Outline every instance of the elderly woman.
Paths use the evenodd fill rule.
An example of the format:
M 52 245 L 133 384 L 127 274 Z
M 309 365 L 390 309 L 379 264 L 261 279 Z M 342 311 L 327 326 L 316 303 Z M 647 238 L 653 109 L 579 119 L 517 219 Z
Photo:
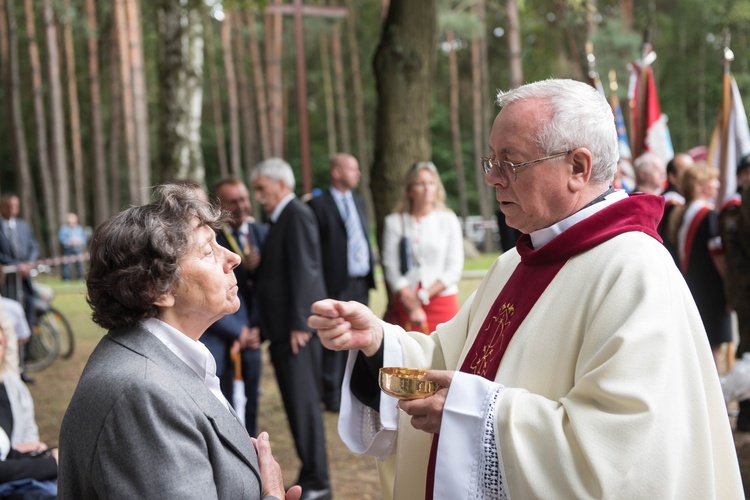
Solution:
M 60 435 L 60 498 L 131 498 L 222 499 L 298 498 L 301 490 L 295 486 L 285 495 L 280 469 L 271 454 L 267 433 L 262 433 L 256 442 L 250 438 L 219 389 L 214 360 L 198 338 L 217 319 L 238 309 L 237 286 L 233 270 L 240 258 L 216 243 L 215 232 L 222 222 L 220 214 L 184 186 L 166 185 L 158 188 L 153 203 L 128 209 L 103 223 L 94 233 L 90 250 L 90 268 L 87 278 L 88 298 L 94 322 L 109 330 L 92 353 L 63 420 Z
M 459 311 L 458 287 L 464 263 L 463 240 L 460 223 L 454 212 L 445 205 L 446 194 L 435 165 L 428 161 L 414 163 L 406 174 L 401 198 L 393 212 L 384 219 L 382 263 L 388 289 L 392 295 L 387 319 L 407 329 L 430 333 L 440 324 L 451 319 Z M 400 247 L 402 238 L 409 240 L 409 250 L 406 255 L 401 255 Z M 408 270 L 403 266 L 402 257 L 410 257 L 412 265 Z

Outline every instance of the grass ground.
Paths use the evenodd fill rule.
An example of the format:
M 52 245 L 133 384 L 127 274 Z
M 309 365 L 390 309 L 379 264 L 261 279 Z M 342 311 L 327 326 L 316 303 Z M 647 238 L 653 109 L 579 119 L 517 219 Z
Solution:
M 83 284 L 66 284 L 46 278 L 56 292 L 53 304 L 64 313 L 71 323 L 76 337 L 76 351 L 69 360 L 58 360 L 45 370 L 32 374 L 37 382 L 29 387 L 36 403 L 36 415 L 42 440 L 53 446 L 57 446 L 60 422 L 90 353 L 105 332 L 91 322 L 89 308 L 85 301 L 85 289 Z M 336 429 L 337 415 L 325 412 L 326 436 L 332 485 L 336 499 L 371 500 L 382 498 L 374 459 L 352 454 L 340 440 Z M 262 394 L 260 398 L 259 429 L 269 431 L 275 457 L 282 467 L 287 485 L 291 485 L 295 481 L 299 466 L 280 397 L 267 353 L 263 351 L 263 364 Z M 735 439 L 743 478 L 750 478 L 750 433 L 735 433 Z M 381 283 L 377 291 L 371 292 L 371 306 L 376 313 L 382 315 L 386 304 L 384 287 Z M 481 256 L 479 260 L 467 261 L 466 270 L 487 269 L 497 255 Z M 461 281 L 459 294 L 462 303 L 478 285 L 479 277 Z M 750 495 L 750 481 L 744 479 L 746 486 L 746 495 Z

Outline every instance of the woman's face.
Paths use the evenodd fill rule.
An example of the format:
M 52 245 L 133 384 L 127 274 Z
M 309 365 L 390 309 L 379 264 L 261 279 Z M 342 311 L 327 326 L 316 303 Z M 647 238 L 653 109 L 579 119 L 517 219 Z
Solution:
M 411 199 L 413 207 L 419 207 L 427 205 L 433 206 L 437 200 L 438 186 L 437 181 L 433 173 L 426 169 L 421 169 L 414 178 L 409 188 L 409 198 Z
M 198 337 L 210 325 L 223 316 L 236 312 L 240 305 L 236 280 L 233 270 L 240 262 L 240 257 L 217 243 L 214 231 L 209 226 L 199 226 L 196 218 L 193 223 L 194 229 L 187 254 L 179 261 L 181 278 L 175 288 L 167 297 L 166 303 L 162 299 L 160 318 L 190 336 L 197 331 Z
M 707 200 L 715 200 L 718 194 L 720 183 L 720 181 L 716 178 L 704 181 L 700 185 L 700 193 L 703 198 Z

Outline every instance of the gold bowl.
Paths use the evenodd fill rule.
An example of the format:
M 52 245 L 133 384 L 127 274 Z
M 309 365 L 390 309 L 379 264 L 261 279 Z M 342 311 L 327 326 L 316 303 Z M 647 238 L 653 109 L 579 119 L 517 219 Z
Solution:
M 379 384 L 382 391 L 391 396 L 401 400 L 418 399 L 424 398 L 433 394 L 441 387 L 438 383 L 433 381 L 419 380 L 419 378 L 426 374 L 427 370 L 421 369 L 397 367 L 382 367 L 379 372 Z

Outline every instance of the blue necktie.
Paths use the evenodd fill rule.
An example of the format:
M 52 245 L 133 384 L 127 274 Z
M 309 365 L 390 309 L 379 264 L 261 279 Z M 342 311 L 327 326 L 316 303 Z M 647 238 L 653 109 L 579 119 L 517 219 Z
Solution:
M 360 270 L 365 269 L 362 274 L 366 274 L 369 269 L 369 262 L 365 238 L 360 221 L 359 216 L 351 196 L 345 196 L 344 201 L 345 213 L 346 217 L 345 224 L 347 236 L 347 244 L 349 256 L 349 262 L 353 264 Z M 349 268 L 350 273 L 358 269 L 352 269 L 352 264 Z

